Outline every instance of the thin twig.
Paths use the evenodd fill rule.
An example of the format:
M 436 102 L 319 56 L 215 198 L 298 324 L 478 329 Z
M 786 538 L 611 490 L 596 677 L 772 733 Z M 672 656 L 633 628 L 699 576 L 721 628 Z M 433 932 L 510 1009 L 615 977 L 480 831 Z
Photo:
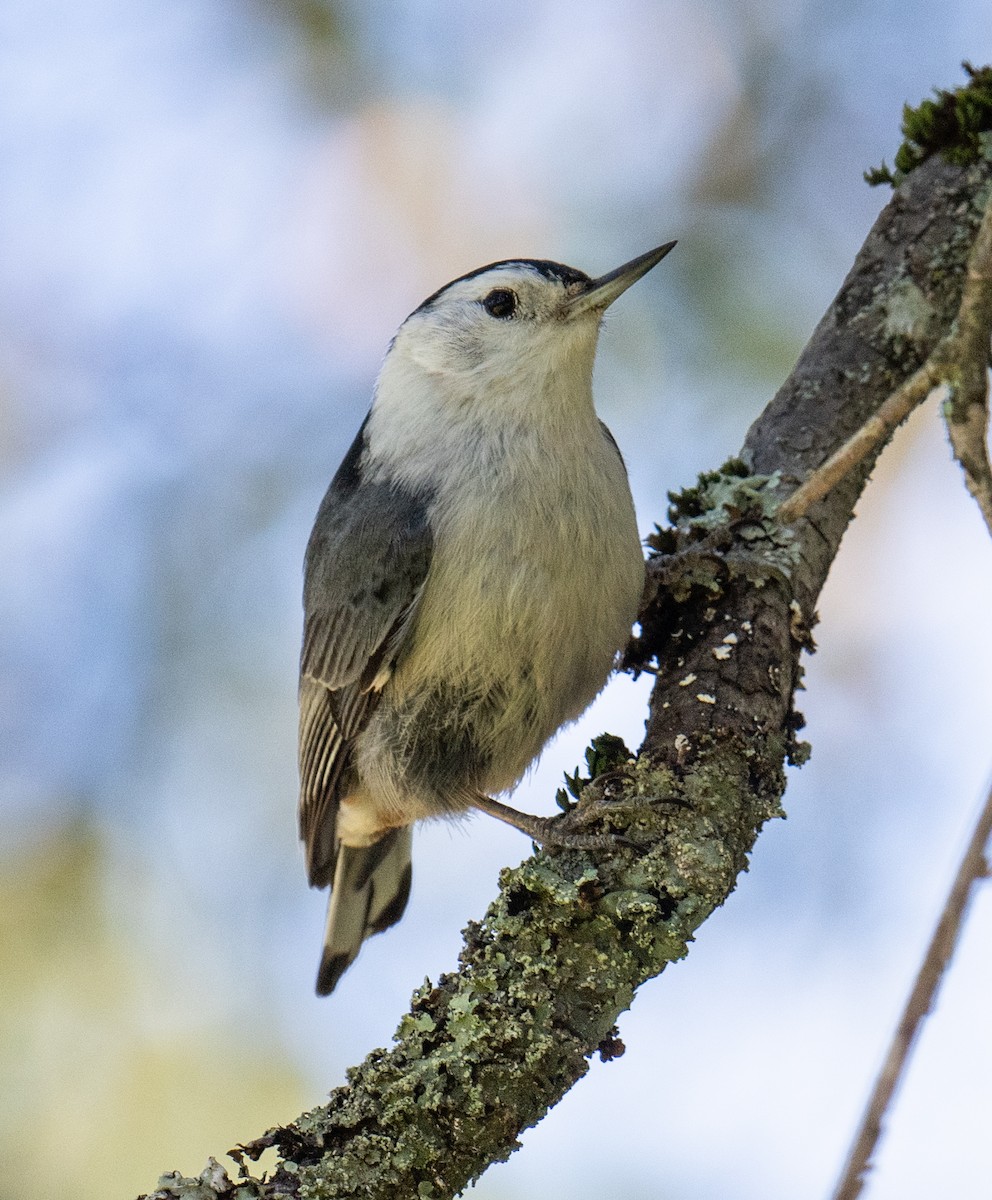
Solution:
M 945 418 L 954 455 L 963 469 L 968 490 L 978 504 L 990 534 L 992 534 L 992 467 L 989 462 L 987 444 L 989 424 L 989 411 L 987 398 L 982 405 L 969 405 L 963 419 L 955 419 L 948 413 Z
M 779 508 L 779 519 L 789 525 L 804 516 L 811 506 L 819 501 L 878 445 L 885 441 L 898 426 L 930 393 L 942 381 L 941 369 L 936 360 L 937 349 L 933 355 L 882 404 L 874 415 L 782 502 Z
M 977 880 L 988 877 L 989 869 L 984 852 L 992 832 L 992 789 L 991 787 L 946 900 L 943 911 L 890 1044 L 886 1058 L 877 1078 L 840 1180 L 833 1195 L 833 1200 L 853 1200 L 860 1195 L 879 1139 L 885 1115 L 904 1072 L 921 1023 L 932 1007 L 945 970 L 954 952 L 972 887 Z
M 992 202 L 986 210 L 968 262 L 958 323 L 960 353 L 958 377 L 952 386 L 944 414 L 953 451 L 964 472 L 967 487 L 979 506 L 990 533 L 992 533 L 992 466 L 989 461 L 988 446 L 989 410 L 988 367 L 992 321 Z
M 877 412 L 780 504 L 779 519 L 789 525 L 802 517 L 873 450 L 886 441 L 902 421 L 941 383 L 948 383 L 953 398 L 948 408 L 948 425 L 954 452 L 964 468 L 969 491 L 975 496 L 992 533 L 992 470 L 989 466 L 985 437 L 987 429 L 987 370 L 992 322 L 992 201 L 987 205 L 968 261 L 958 314 L 950 333 L 939 342 L 923 365 L 887 399 Z

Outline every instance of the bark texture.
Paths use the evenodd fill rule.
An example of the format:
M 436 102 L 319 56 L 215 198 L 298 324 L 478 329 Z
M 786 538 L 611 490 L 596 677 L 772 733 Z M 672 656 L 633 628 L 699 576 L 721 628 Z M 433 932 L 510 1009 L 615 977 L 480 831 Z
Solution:
M 630 666 L 657 669 L 646 738 L 634 761 L 605 744 L 575 807 L 563 819 L 581 830 L 620 834 L 611 853 L 539 853 L 501 876 L 501 891 L 482 921 L 468 926 L 458 970 L 417 993 L 389 1051 L 376 1051 L 319 1107 L 243 1148 L 248 1159 L 273 1146 L 281 1157 L 273 1176 L 234 1182 L 213 1162 L 197 1180 L 164 1175 L 156 1197 L 379 1197 L 400 1200 L 450 1197 L 514 1150 L 520 1131 L 535 1124 L 586 1071 L 589 1056 L 622 1053 L 615 1025 L 640 984 L 686 954 L 695 930 L 731 893 L 763 823 L 778 814 L 786 762 L 804 757 L 793 702 L 818 595 L 872 465 L 868 458 L 794 526 L 782 526 L 775 513 L 780 499 L 839 447 L 926 358 L 956 317 L 967 256 L 989 195 L 992 166 L 985 158 L 965 167 L 932 156 L 903 180 L 879 218 L 849 275 L 786 383 L 750 429 L 739 460 L 708 476 L 672 502 L 673 528 L 657 535 L 650 573 L 658 586 L 628 657 Z

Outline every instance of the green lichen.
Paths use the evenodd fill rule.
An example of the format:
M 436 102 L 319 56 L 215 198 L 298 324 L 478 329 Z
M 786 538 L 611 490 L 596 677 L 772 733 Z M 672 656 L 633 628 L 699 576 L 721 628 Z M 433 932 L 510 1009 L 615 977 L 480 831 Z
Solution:
M 692 589 L 701 587 L 716 595 L 721 592 L 728 573 L 746 577 L 759 587 L 772 575 L 789 576 L 797 561 L 798 547 L 794 531 L 780 523 L 777 513 L 781 502 L 780 473 L 752 474 L 744 462 L 733 458 L 717 471 L 700 474 L 697 484 L 678 493 L 669 493 L 669 519 L 677 528 L 661 531 L 647 541 L 656 554 L 672 556 L 662 585 L 678 603 L 687 599 Z M 732 533 L 736 547 L 722 557 L 723 568 L 714 561 L 721 536 Z
M 752 474 L 741 460 L 732 459 L 718 470 L 701 474 L 696 484 L 678 493 L 669 493 L 669 520 L 674 524 L 698 534 L 706 532 L 747 519 L 760 519 L 773 513 L 778 503 L 775 490 L 780 480 L 778 473 L 767 475 Z
M 788 747 L 786 760 L 790 766 L 800 767 L 810 760 L 812 752 L 812 746 L 808 741 L 792 739 Z
M 589 776 L 583 778 L 577 765 L 573 774 L 564 772 L 565 788 L 557 790 L 556 801 L 559 808 L 568 813 L 574 805 L 569 797 L 575 800 L 579 799 L 585 786 L 601 775 L 620 769 L 632 760 L 634 756 L 621 737 L 607 733 L 603 733 L 594 738 L 584 753 Z
M 265 1194 L 265 1184 L 261 1181 L 252 1179 L 243 1172 L 243 1180 L 236 1184 L 229 1178 L 227 1171 L 211 1156 L 206 1166 L 198 1177 L 185 1177 L 178 1171 L 164 1174 L 160 1177 L 155 1191 L 149 1195 L 139 1197 L 138 1200 L 218 1200 L 222 1197 L 232 1200 L 257 1200 Z
M 902 130 L 905 139 L 895 154 L 893 170 L 884 163 L 865 172 L 865 179 L 872 186 L 883 184 L 898 186 L 908 174 L 933 154 L 939 153 L 949 162 L 965 166 L 990 155 L 992 144 L 992 65 L 976 68 L 966 62 L 962 65 L 969 78 L 964 86 L 952 90 L 935 89 L 935 99 L 924 99 L 916 108 L 906 104 L 903 111 Z
M 696 484 L 677 493 L 668 492 L 669 507 L 668 518 L 674 525 L 684 520 L 694 520 L 708 516 L 711 498 L 715 495 L 734 495 L 733 491 L 738 485 L 743 486 L 745 481 L 752 477 L 748 465 L 738 458 L 733 458 L 724 463 L 717 471 L 700 473 Z
M 887 290 L 883 331 L 889 339 L 903 342 L 908 341 L 914 344 L 923 342 L 929 337 L 930 327 L 935 315 L 934 308 L 920 288 L 908 277 L 899 280 Z

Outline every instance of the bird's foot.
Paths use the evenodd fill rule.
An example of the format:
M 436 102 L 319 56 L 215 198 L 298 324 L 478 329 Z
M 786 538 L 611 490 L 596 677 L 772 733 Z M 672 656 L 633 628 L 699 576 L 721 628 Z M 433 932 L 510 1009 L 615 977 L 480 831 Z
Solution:
M 519 811 L 487 796 L 477 796 L 473 802 L 476 809 L 500 820 L 525 834 L 546 849 L 571 849 L 607 852 L 616 848 L 617 844 L 633 844 L 619 835 L 585 833 L 569 827 L 564 816 L 539 817 Z

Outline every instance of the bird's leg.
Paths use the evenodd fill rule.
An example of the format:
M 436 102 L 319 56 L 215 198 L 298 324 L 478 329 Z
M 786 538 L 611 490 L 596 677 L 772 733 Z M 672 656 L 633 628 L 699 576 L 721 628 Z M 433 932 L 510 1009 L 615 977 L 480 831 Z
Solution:
M 609 850 L 615 848 L 618 838 L 607 834 L 585 834 L 561 827 L 562 817 L 539 817 L 521 812 L 488 796 L 478 795 L 473 798 L 473 804 L 476 809 L 500 820 L 525 834 L 543 847 L 594 850 Z
M 543 842 L 544 827 L 549 818 L 542 818 L 521 812 L 488 796 L 480 795 L 473 798 L 473 804 L 478 810 L 498 819 L 529 836 L 537 842 Z

